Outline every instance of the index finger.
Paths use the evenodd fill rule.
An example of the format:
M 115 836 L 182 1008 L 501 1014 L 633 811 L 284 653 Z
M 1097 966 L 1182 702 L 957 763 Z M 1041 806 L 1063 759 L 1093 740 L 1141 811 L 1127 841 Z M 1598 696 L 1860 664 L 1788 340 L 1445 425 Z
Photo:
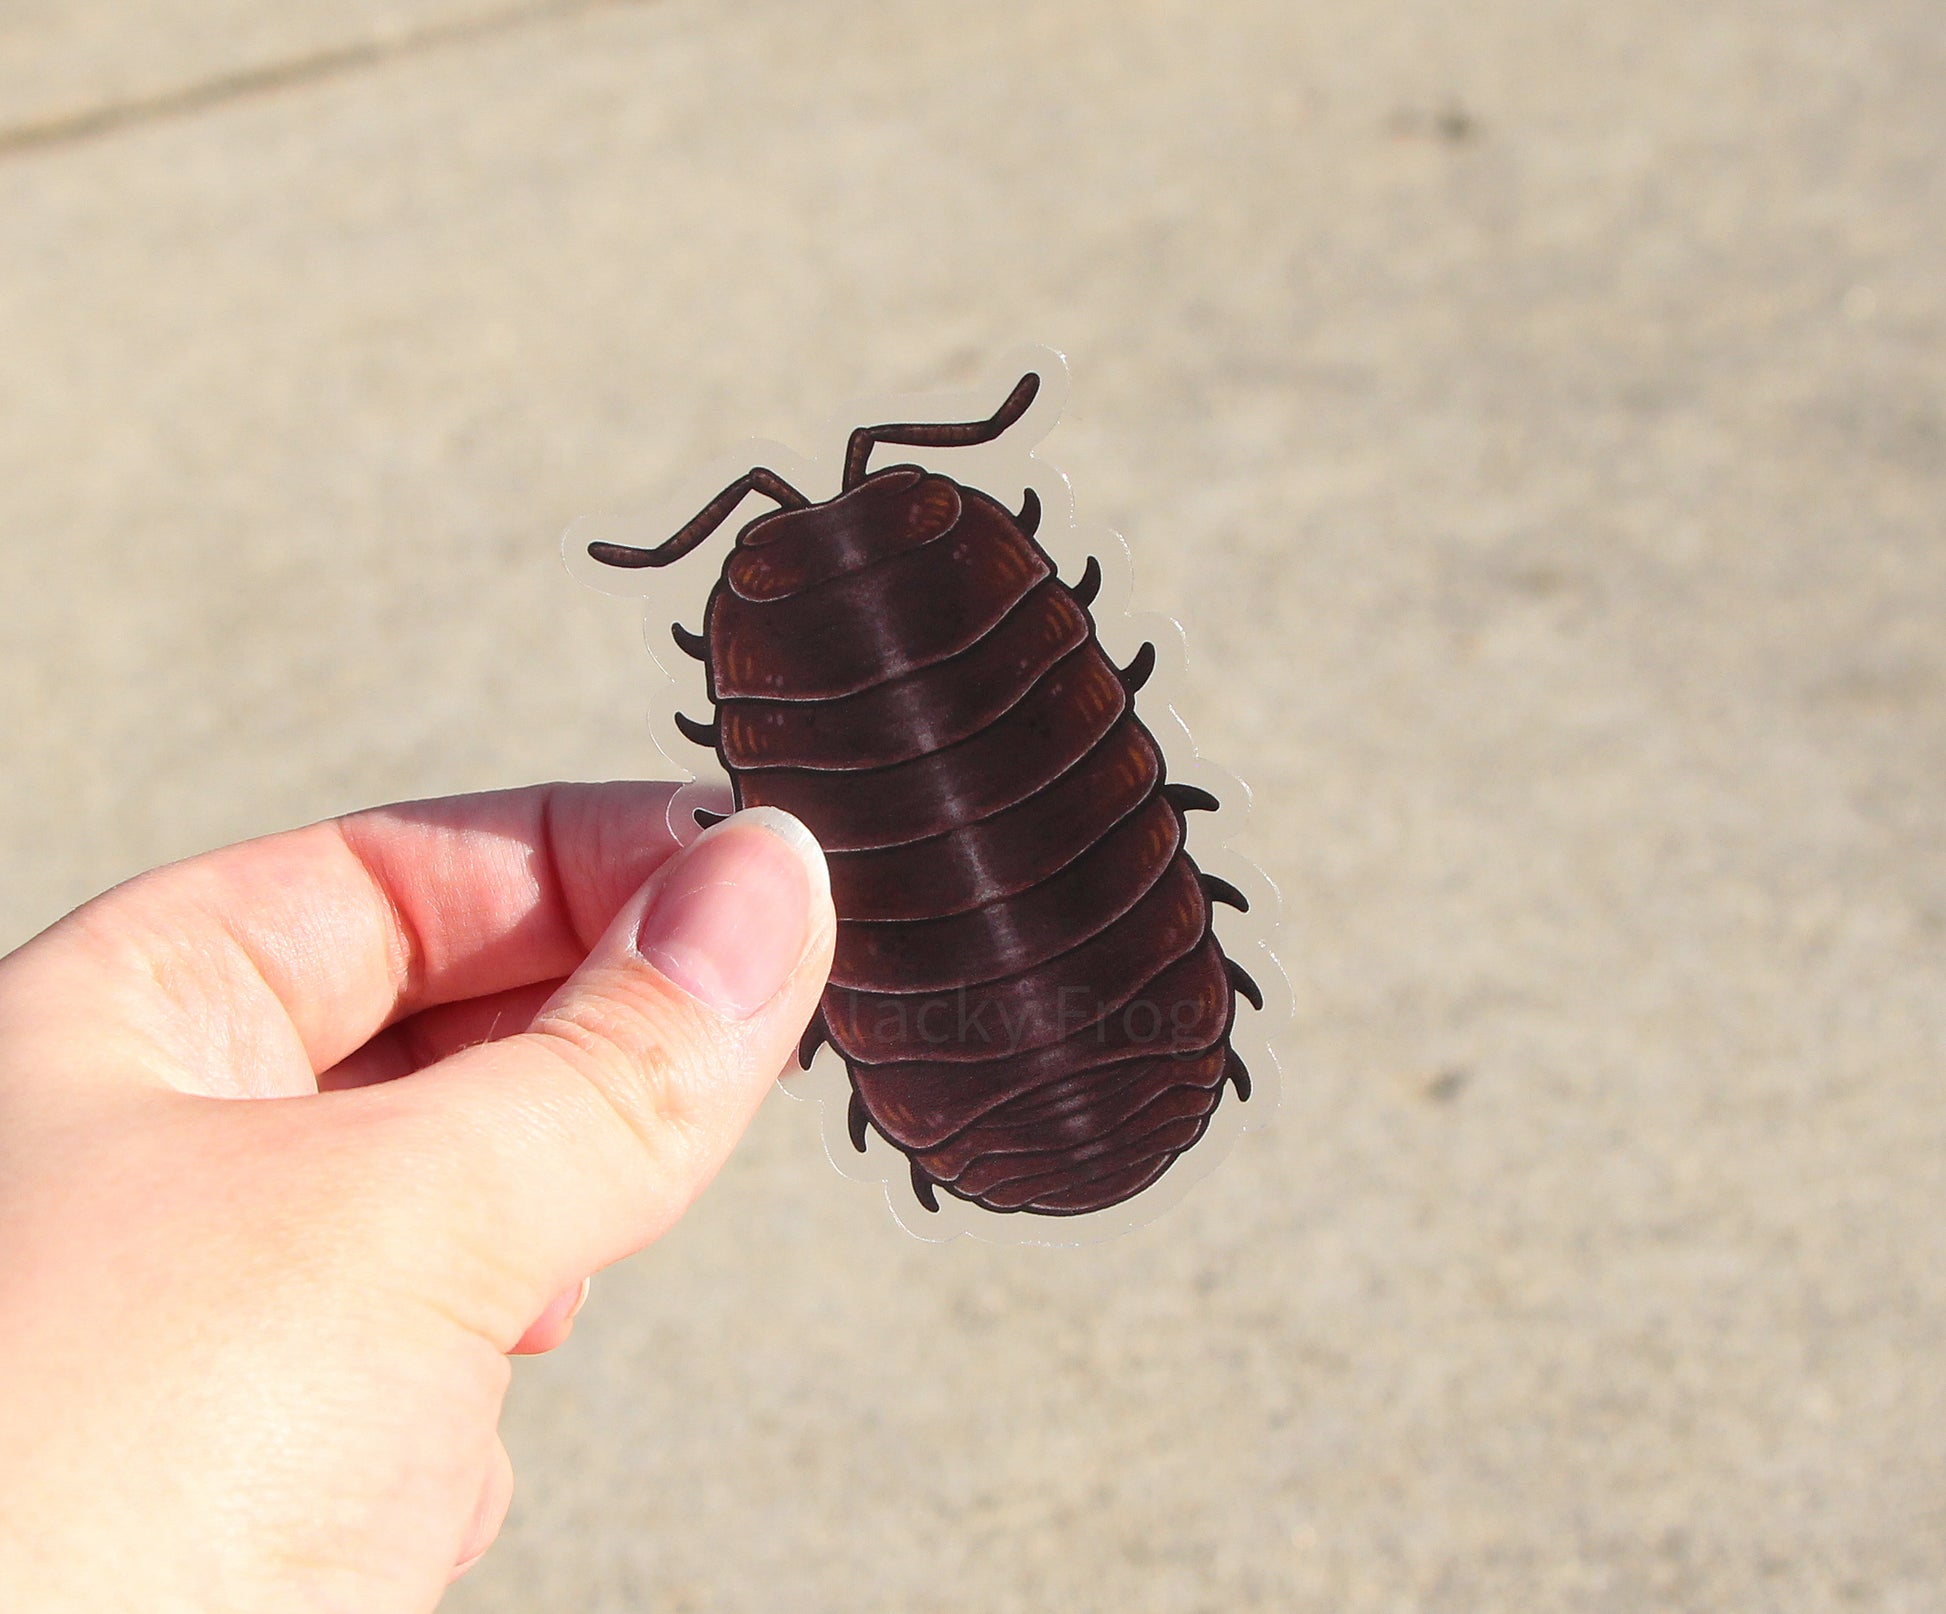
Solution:
M 254 1040 L 263 1017 L 287 1021 L 314 1073 L 332 1066 L 388 1024 L 419 1010 L 560 977 L 572 972 L 621 906 L 677 846 L 667 815 L 674 784 L 622 782 L 551 785 L 390 805 L 223 849 L 137 877 L 85 906 L 25 948 L 44 967 L 79 952 L 96 985 L 162 992 L 188 1012 L 197 1033 Z

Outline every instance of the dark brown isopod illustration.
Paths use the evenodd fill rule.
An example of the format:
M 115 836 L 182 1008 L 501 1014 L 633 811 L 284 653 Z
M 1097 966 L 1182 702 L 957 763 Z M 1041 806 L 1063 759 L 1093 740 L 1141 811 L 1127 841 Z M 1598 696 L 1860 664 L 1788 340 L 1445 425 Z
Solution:
M 1141 1194 L 1204 1134 L 1227 1086 L 1247 1100 L 1251 1078 L 1230 1043 L 1238 996 L 1263 1007 L 1256 983 L 1224 953 L 1212 930 L 1212 903 L 1248 906 L 1234 885 L 1199 871 L 1185 847 L 1187 814 L 1218 805 L 1205 790 L 1168 781 L 1164 757 L 1133 703 L 1155 663 L 1151 644 L 1120 669 L 1103 653 L 1089 609 L 1102 583 L 1095 560 L 1069 585 L 1036 539 L 1041 507 L 1031 488 L 1015 511 L 979 490 L 913 464 L 867 469 L 880 444 L 944 449 L 992 442 L 1023 417 L 1041 385 L 1029 372 L 988 420 L 858 427 L 849 438 L 840 493 L 818 503 L 763 466 L 738 477 L 667 541 L 653 548 L 591 542 L 588 553 L 612 567 L 662 567 L 697 549 L 752 492 L 779 505 L 740 529 L 697 633 L 674 626 L 677 645 L 705 665 L 714 721 L 676 720 L 687 738 L 717 751 L 739 806 L 774 805 L 799 816 L 827 849 L 839 925 L 832 979 L 799 1053 L 804 1066 L 827 1039 L 845 1059 L 851 1087 L 849 1133 L 861 1152 L 872 1128 L 908 1156 L 914 1193 L 936 1211 L 938 1188 L 993 1211 L 1071 1217 Z

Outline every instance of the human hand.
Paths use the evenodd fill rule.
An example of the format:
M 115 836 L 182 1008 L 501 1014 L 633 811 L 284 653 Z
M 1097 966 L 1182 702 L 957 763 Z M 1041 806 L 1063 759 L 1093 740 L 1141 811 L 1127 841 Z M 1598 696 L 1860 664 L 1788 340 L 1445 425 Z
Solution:
M 94 901 L 0 962 L 0 1606 L 22 1610 L 422 1611 L 494 1539 L 511 1497 L 511 1465 L 495 1431 L 513 1351 L 545 1350 L 565 1339 L 584 1276 L 659 1237 L 715 1173 L 795 1045 L 828 971 L 834 925 L 821 854 L 796 821 L 765 811 L 737 816 L 678 853 L 667 831 L 668 785 L 556 786 L 390 807 L 231 848 L 142 876 Z

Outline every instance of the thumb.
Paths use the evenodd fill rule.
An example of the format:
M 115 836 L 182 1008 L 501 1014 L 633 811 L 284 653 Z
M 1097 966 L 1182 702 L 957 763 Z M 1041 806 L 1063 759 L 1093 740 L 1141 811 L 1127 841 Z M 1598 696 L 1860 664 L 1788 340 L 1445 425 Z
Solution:
M 660 1236 L 715 1174 L 787 1060 L 818 1001 L 830 964 L 835 929 L 824 857 L 805 826 L 776 808 L 753 808 L 717 824 L 660 867 L 525 1033 L 463 1051 L 410 1077 L 343 1095 L 367 1110 L 359 1125 L 401 1191 L 406 1223 L 386 1240 L 419 1291 L 505 1350 L 513 1345 L 551 1297 Z

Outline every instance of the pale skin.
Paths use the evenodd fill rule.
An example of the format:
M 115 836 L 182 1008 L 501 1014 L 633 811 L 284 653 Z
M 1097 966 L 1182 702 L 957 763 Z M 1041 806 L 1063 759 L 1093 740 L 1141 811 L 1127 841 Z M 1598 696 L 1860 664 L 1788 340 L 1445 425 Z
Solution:
M 834 925 L 820 860 L 795 825 L 736 818 L 681 854 L 667 829 L 667 785 L 555 786 L 386 808 L 231 848 L 142 876 L 91 903 L 0 962 L 0 1581 L 9 1607 L 43 1610 L 422 1612 L 489 1546 L 508 1509 L 513 1477 L 495 1428 L 514 1353 L 550 1350 L 567 1337 L 587 1276 L 661 1236 L 716 1172 L 794 1047 L 828 971 Z

